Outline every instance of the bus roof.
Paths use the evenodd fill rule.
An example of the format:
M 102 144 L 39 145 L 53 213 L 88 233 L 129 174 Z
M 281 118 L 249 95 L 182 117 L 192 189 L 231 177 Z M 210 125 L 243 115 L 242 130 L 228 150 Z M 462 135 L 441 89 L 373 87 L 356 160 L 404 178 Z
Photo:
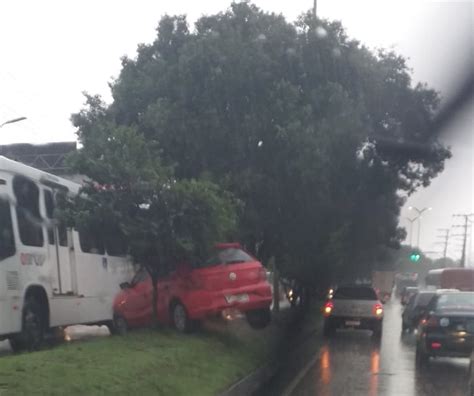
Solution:
M 81 185 L 60 177 L 9 159 L 3 156 L 0 156 L 0 171 L 2 171 L 17 175 L 21 175 L 43 184 L 53 186 L 65 188 L 72 193 L 78 193 Z

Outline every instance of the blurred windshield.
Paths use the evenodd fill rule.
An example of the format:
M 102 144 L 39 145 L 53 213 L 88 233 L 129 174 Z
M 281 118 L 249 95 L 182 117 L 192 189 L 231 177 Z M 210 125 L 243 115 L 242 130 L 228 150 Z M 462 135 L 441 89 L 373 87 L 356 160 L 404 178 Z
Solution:
M 343 287 L 338 289 L 337 289 L 334 295 L 333 299 L 345 299 L 366 300 L 378 300 L 375 292 L 372 288 L 366 287 Z
M 452 293 L 446 294 L 439 296 L 436 302 L 435 310 L 458 310 L 456 309 L 465 310 L 474 310 L 474 293 Z
M 206 261 L 198 267 L 209 267 L 224 264 L 233 264 L 249 262 L 256 261 L 251 256 L 241 249 L 237 248 L 227 248 L 223 249 L 219 249 Z

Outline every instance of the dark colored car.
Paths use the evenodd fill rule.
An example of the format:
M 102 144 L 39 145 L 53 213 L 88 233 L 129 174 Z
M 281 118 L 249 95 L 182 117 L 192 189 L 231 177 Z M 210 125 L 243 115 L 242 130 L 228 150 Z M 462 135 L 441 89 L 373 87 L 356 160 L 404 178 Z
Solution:
M 428 313 L 424 315 L 420 323 L 417 336 L 416 357 L 417 365 L 423 365 L 427 363 L 430 357 L 442 356 L 445 357 L 469 357 L 474 347 L 474 292 L 445 292 L 434 295 L 427 308 Z
M 409 300 L 403 311 L 402 316 L 402 332 L 408 331 L 412 331 L 417 328 L 422 316 L 426 311 L 428 305 L 432 298 L 436 295 L 436 291 L 423 291 L 412 295 Z
M 419 288 L 417 287 L 410 286 L 404 288 L 401 294 L 401 303 L 402 305 L 406 305 L 411 297 L 413 295 L 417 294 L 419 290 Z

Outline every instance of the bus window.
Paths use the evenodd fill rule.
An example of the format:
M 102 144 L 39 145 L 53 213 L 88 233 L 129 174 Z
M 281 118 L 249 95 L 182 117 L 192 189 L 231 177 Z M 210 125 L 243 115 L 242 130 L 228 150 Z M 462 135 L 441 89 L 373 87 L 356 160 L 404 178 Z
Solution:
M 117 256 L 121 257 L 126 255 L 128 249 L 127 245 L 127 241 L 125 237 L 121 231 L 117 228 L 110 231 L 105 234 L 105 247 L 108 255 L 113 256 Z
M 79 238 L 81 250 L 86 253 L 101 254 L 105 254 L 104 243 L 102 237 L 101 231 L 99 228 L 89 227 L 84 227 L 79 229 Z
M 53 193 L 48 190 L 43 191 L 45 195 L 44 197 L 45 199 L 46 213 L 49 220 L 53 220 L 54 218 L 55 201 L 54 200 Z M 67 246 L 67 229 L 63 224 L 59 223 L 58 226 L 59 246 Z M 54 231 L 54 227 L 48 227 L 48 238 L 50 245 L 55 243 Z
M 0 198 L 0 260 L 1 260 L 14 255 L 15 253 L 15 246 L 13 232 L 11 215 L 9 202 L 5 200 Z
M 39 209 L 39 188 L 33 181 L 21 176 L 16 176 L 13 180 L 13 188 L 17 202 L 16 210 L 18 221 L 19 232 L 21 241 L 24 245 L 40 247 L 43 246 L 44 242 L 42 226 L 42 222 Z
M 44 194 L 45 202 L 46 214 L 49 220 L 53 220 L 54 208 L 54 204 L 53 195 L 51 191 L 45 189 Z M 55 243 L 54 232 L 54 228 L 51 224 L 48 228 L 48 238 L 49 244 L 53 244 Z

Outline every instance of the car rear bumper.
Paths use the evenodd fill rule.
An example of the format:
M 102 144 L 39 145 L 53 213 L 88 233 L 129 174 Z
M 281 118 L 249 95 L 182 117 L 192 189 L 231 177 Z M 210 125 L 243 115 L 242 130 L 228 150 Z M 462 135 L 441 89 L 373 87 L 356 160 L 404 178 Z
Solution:
M 426 350 L 431 356 L 450 357 L 469 357 L 474 349 L 474 335 L 470 334 L 465 334 L 457 332 L 448 334 L 438 333 L 428 333 L 423 337 Z
M 340 316 L 331 316 L 326 318 L 326 322 L 327 320 L 333 326 L 337 328 L 347 328 L 368 329 L 370 330 L 382 325 L 383 318 L 369 317 L 362 317 Z
M 267 282 L 260 284 L 225 290 L 215 291 L 198 290 L 188 294 L 185 302 L 190 318 L 195 319 L 203 319 L 207 317 L 218 315 L 226 309 L 232 309 L 244 312 L 256 309 L 270 308 L 272 301 L 272 294 L 270 286 Z M 230 302 L 228 299 L 230 297 L 236 299 Z

